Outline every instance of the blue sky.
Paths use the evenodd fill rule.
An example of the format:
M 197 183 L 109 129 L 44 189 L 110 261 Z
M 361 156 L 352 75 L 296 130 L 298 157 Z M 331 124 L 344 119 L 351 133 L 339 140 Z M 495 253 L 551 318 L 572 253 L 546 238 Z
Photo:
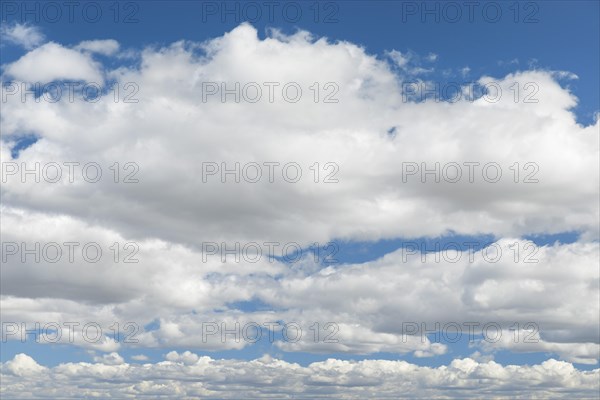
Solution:
M 106 71 L 139 67 L 139 56 L 128 56 L 127 51 L 138 52 L 146 48 L 156 50 L 178 41 L 207 42 L 235 29 L 243 22 L 249 22 L 257 30 L 259 41 L 271 36 L 270 29 L 278 29 L 285 35 L 292 35 L 301 30 L 309 32 L 316 37 L 327 37 L 330 43 L 346 41 L 359 46 L 382 62 L 390 58 L 390 52 L 396 51 L 408 60 L 406 65 L 389 63 L 389 70 L 396 74 L 443 84 L 453 82 L 466 84 L 487 76 L 500 80 L 510 74 L 535 71 L 554 72 L 553 79 L 579 99 L 572 111 L 581 130 L 595 123 L 600 106 L 600 1 L 501 1 L 492 3 L 503 11 L 497 22 L 488 21 L 477 8 L 472 22 L 465 13 L 464 2 L 458 2 L 463 13 L 457 22 L 448 21 L 442 12 L 437 22 L 434 15 L 420 15 L 421 7 L 447 7 L 439 2 L 365 1 L 318 2 L 304 1 L 292 3 L 302 9 L 303 16 L 292 23 L 276 10 L 272 22 L 264 15 L 256 20 L 227 14 L 224 21 L 219 13 L 223 2 L 171 1 L 117 2 L 118 22 L 114 21 L 115 4 L 103 3 L 103 16 L 95 23 L 86 22 L 79 11 L 75 13 L 75 22 L 69 22 L 65 15 L 59 22 L 50 22 L 47 18 L 21 17 L 21 7 L 42 7 L 36 2 L 9 2 L 18 9 L 2 7 L 2 25 L 13 26 L 17 23 L 35 27 L 44 37 L 44 42 L 51 41 L 71 49 L 83 41 L 114 39 L 120 44 L 120 57 L 98 54 L 94 59 Z M 476 242 L 475 250 L 480 251 L 491 243 L 507 238 L 532 241 L 536 246 L 555 246 L 560 254 L 588 254 L 576 246 L 599 245 L 594 225 L 583 217 L 598 216 L 580 204 L 573 204 L 573 219 L 567 218 L 569 203 L 555 206 L 547 222 L 536 213 L 530 220 L 525 217 L 534 207 L 518 201 L 521 197 L 543 204 L 555 200 L 546 192 L 540 191 L 539 197 L 534 192 L 506 194 L 505 204 L 511 204 L 489 218 L 489 225 L 472 228 L 457 217 L 457 229 L 442 227 L 419 226 L 417 210 L 414 229 L 393 228 L 381 221 L 381 229 L 361 229 L 361 211 L 356 209 L 356 224 L 348 232 L 344 219 L 337 220 L 327 232 L 328 237 L 319 243 L 334 242 L 340 247 L 334 256 L 338 262 L 318 265 L 315 274 L 372 263 L 404 247 L 409 241 L 430 250 L 437 244 Z M 193 229 L 185 225 L 185 220 L 195 218 L 195 208 L 187 209 L 192 200 L 188 198 L 181 206 L 180 226 L 154 214 L 136 216 L 131 211 L 144 201 L 138 199 L 113 217 L 105 213 L 109 203 L 118 210 L 121 204 L 107 195 L 105 203 L 92 210 L 74 208 L 72 213 L 67 207 L 49 200 L 45 205 L 41 193 L 39 200 L 5 194 L 2 201 L 11 207 L 42 213 L 50 218 L 61 212 L 87 222 L 92 227 L 110 228 L 124 237 L 133 237 L 139 240 L 158 238 L 173 244 L 196 246 Z M 449 351 L 430 357 L 418 357 L 412 352 L 377 351 L 364 353 L 340 352 L 283 351 L 265 340 L 240 350 L 219 349 L 215 351 L 178 345 L 159 347 L 122 347 L 117 351 L 130 363 L 133 355 L 145 354 L 152 363 L 162 361 L 169 352 L 190 350 L 199 355 L 208 355 L 213 358 L 253 360 L 265 354 L 304 366 L 331 358 L 342 360 L 404 360 L 416 365 L 437 367 L 451 363 L 454 359 L 472 356 L 480 347 L 472 346 L 464 339 L 455 344 L 441 339 Z M 14 340 L 3 343 L 0 361 L 7 362 L 20 353 L 26 353 L 42 365 L 53 366 L 66 362 L 88 362 L 102 352 L 90 353 L 88 349 L 69 345 L 35 344 L 30 337 L 25 344 Z M 501 348 L 485 354 L 501 364 L 534 365 L 551 358 L 561 358 L 561 351 L 520 351 Z M 27 151 L 34 151 L 40 137 L 53 142 L 50 134 L 20 127 L 2 140 L 14 162 Z M 16 64 L 29 50 L 2 37 L 1 53 L 4 82 L 10 82 L 8 67 Z M 226 302 L 221 306 L 249 315 L 273 308 L 263 300 L 264 293 L 257 292 L 245 300 Z M 298 220 L 312 220 L 316 226 L 335 214 L 336 204 L 320 213 L 293 211 L 290 224 L 298 223 L 298 231 L 305 228 Z M 98 142 L 73 141 L 65 143 L 61 137 L 56 139 L 57 147 L 76 151 L 80 145 L 82 154 L 90 156 Z M 163 308 L 157 307 L 154 317 L 146 320 L 146 332 L 159 329 L 158 319 L 167 316 L 171 302 Z M 235 222 L 236 213 L 232 213 L 231 221 L 222 223 L 223 229 L 236 231 L 244 222 Z M 598 364 L 571 361 L 581 372 L 598 369 Z M 561 178 L 549 190 L 578 193 L 576 189 L 560 189 L 569 177 Z M 167 142 L 184 153 L 188 143 L 175 137 Z M 571 153 L 558 162 L 576 162 L 578 146 L 574 145 Z M 582 197 L 589 200 L 588 181 L 582 176 Z M 272 230 L 286 235 L 289 231 L 279 222 Z M 163 204 L 164 209 L 177 214 L 177 205 Z M 503 218 L 517 220 L 516 227 L 504 225 Z M 449 206 L 438 199 L 442 217 Z M 594 157 L 581 154 L 582 166 Z M 63 196 L 64 204 L 71 204 L 71 192 Z M 437 221 L 423 211 L 423 221 Z M 540 144 L 532 139 L 528 145 L 532 150 Z M 228 2 L 228 7 L 243 7 L 242 3 Z M 273 282 L 284 282 L 287 276 L 274 277 Z M 182 192 L 164 190 L 181 199 Z M 478 149 L 474 141 L 461 144 Z M 431 192 L 425 192 L 422 199 L 434 197 Z M 239 198 L 252 197 L 255 193 L 244 193 Z M 194 315 L 196 311 L 191 309 L 181 315 Z M 157 191 L 153 186 L 142 197 Z M 258 218 L 254 222 L 263 229 L 262 220 Z M 198 219 L 212 227 L 208 218 Z M 567 72 L 578 77 L 561 75 L 557 72 Z M 2 121 L 8 125 L 8 110 Z M 381 197 L 383 203 L 388 199 L 386 191 Z M 533 314 L 523 313 L 523 322 Z M 543 122 L 537 125 L 541 131 L 545 126 Z M 438 144 L 432 138 L 431 149 Z M 278 2 L 278 6 L 285 7 L 286 2 Z M 132 21 L 123 22 L 128 14 Z M 487 198 L 485 188 L 480 196 Z M 315 9 L 320 13 L 315 22 Z M 485 127 L 474 122 L 473 127 Z M 491 3 L 483 0 L 482 7 Z M 391 321 L 399 316 L 389 315 Z M 264 199 L 272 199 L 270 192 Z M 152 291 L 149 296 L 160 296 Z

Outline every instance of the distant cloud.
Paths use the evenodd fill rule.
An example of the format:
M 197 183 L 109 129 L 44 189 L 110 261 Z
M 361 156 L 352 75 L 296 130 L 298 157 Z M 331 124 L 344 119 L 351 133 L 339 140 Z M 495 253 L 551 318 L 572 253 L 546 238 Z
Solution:
M 392 50 L 387 53 L 388 56 L 395 62 L 397 66 L 402 67 L 403 67 L 407 64 L 410 59 L 410 54 L 406 53 L 402 55 L 402 52 L 396 50 Z
M 77 50 L 87 51 L 100 54 L 109 56 L 115 54 L 119 49 L 119 44 L 116 40 L 110 39 L 105 40 L 97 40 L 83 41 L 73 48 Z
M 403 361 L 389 360 L 350 361 L 331 359 L 303 366 L 266 355 L 251 361 L 215 359 L 186 352 L 182 354 L 173 351 L 167 355 L 167 361 L 145 365 L 133 364 L 114 365 L 82 363 L 68 363 L 49 368 L 41 367 L 33 358 L 21 353 L 12 360 L 0 365 L 4 396 L 12 398 L 30 398 L 58 392 L 62 398 L 107 397 L 141 397 L 183 399 L 204 397 L 217 398 L 239 398 L 241 392 L 252 398 L 267 397 L 285 398 L 292 392 L 295 398 L 372 398 L 374 393 L 385 393 L 390 398 L 437 398 L 451 393 L 453 398 L 575 398 L 591 398 L 598 393 L 598 369 L 591 371 L 581 371 L 569 363 L 550 359 L 536 365 L 502 365 L 491 360 L 455 359 L 448 364 L 434 368 L 420 366 Z M 477 389 L 485 382 L 485 396 Z
M 513 58 L 515 59 L 507 60 L 502 60 L 498 61 L 498 65 L 501 66 L 512 66 L 519 65 L 520 62 L 519 62 L 518 58 Z
M 426 58 L 427 61 L 431 62 L 435 62 L 437 60 L 438 56 L 437 54 L 433 53 L 429 53 Z
M 103 364 L 108 365 L 119 365 L 124 364 L 124 359 L 119 354 L 115 352 L 111 352 L 111 353 L 100 356 L 94 357 L 94 362 Z
M 416 75 L 426 73 L 430 73 L 435 70 L 432 68 L 425 68 L 421 66 L 423 62 L 431 63 L 437 61 L 438 55 L 434 53 L 429 53 L 428 55 L 423 57 L 410 50 L 404 53 L 397 50 L 386 51 L 386 54 L 392 61 L 395 65 L 409 75 Z
M 42 43 L 45 39 L 39 28 L 31 25 L 15 23 L 11 25 L 3 25 L 0 29 L 0 33 L 3 41 L 4 41 L 21 46 L 28 50 L 35 48 Z

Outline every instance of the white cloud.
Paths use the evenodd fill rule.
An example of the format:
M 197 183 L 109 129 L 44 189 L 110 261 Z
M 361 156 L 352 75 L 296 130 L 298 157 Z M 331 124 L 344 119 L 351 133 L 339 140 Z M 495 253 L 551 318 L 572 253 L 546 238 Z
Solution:
M 143 238 L 151 232 L 157 239 L 199 245 L 203 241 L 296 241 L 304 244 L 339 239 L 377 240 L 387 238 L 438 235 L 451 231 L 461 234 L 493 233 L 501 237 L 543 232 L 582 231 L 597 236 L 596 220 L 598 125 L 581 127 L 570 110 L 576 103 L 574 96 L 555 81 L 551 72 L 525 71 L 496 79 L 504 94 L 497 103 L 463 100 L 453 104 L 428 102 L 416 104 L 402 102 L 402 84 L 386 63 L 347 42 L 308 41 L 300 34 L 284 41 L 273 38 L 259 40 L 251 26 L 242 26 L 222 37 L 203 44 L 208 56 L 199 56 L 198 44 L 179 42 L 165 48 L 144 50 L 140 68 L 104 72 L 122 83 L 133 82 L 139 87 L 139 103 L 114 103 L 112 92 L 96 103 L 74 102 L 21 102 L 19 96 L 8 96 L 2 127 L 6 135 L 27 131 L 37 133 L 42 139 L 21 154 L 19 161 L 76 160 L 101 162 L 107 168 L 118 160 L 138 163 L 140 183 L 123 189 L 118 185 L 95 185 L 103 191 L 101 204 L 111 203 L 111 207 L 94 207 L 96 219 L 125 235 Z M 88 185 L 23 185 L 14 178 L 5 184 L 7 205 L 65 213 L 86 219 L 89 212 Z M 223 104 L 216 95 L 202 102 L 202 81 L 251 82 L 298 82 L 307 94 L 296 104 L 288 104 L 280 97 L 271 105 L 266 91 L 259 103 Z M 202 161 L 226 162 L 230 168 L 236 162 L 299 162 L 304 176 L 299 183 L 268 182 L 266 168 L 261 183 L 222 184 L 218 177 L 202 183 Z M 456 162 L 463 166 L 461 183 L 436 183 L 431 175 L 425 185 L 418 174 L 403 182 L 403 162 L 427 163 L 425 168 L 435 168 L 435 162 Z M 309 87 L 315 82 L 337 82 L 339 103 L 315 104 Z M 309 167 L 315 163 L 337 162 L 339 183 L 313 183 Z M 496 161 L 503 171 L 500 183 L 484 182 L 482 166 Z M 56 79 L 58 71 L 19 69 L 22 79 Z M 99 74 L 86 56 L 75 52 L 86 67 L 72 77 L 95 79 Z M 527 161 L 539 166 L 535 185 L 521 182 L 532 169 L 524 170 Z M 469 183 L 466 162 L 479 162 L 475 183 Z M 537 84 L 536 103 L 523 103 L 536 87 L 523 88 L 529 82 Z M 514 183 L 514 171 L 509 168 L 519 161 L 520 183 Z M 24 56 L 18 64 L 44 50 L 48 44 Z M 514 83 L 521 87 L 514 103 Z M 3 159 L 12 160 L 5 145 Z M 393 138 L 386 133 L 393 126 L 396 134 Z M 490 83 L 492 77 L 482 77 L 481 83 Z M 82 128 L 88 133 L 81 141 Z
M 103 80 L 102 72 L 100 70 L 101 66 L 92 59 L 90 55 L 86 55 L 53 42 L 49 42 L 29 52 L 14 62 L 7 65 L 4 69 L 4 74 L 9 76 L 17 81 L 47 83 L 55 80 L 80 80 L 102 84 Z
M 11 43 L 19 45 L 28 50 L 35 48 L 46 39 L 38 27 L 25 24 L 14 23 L 14 24 L 4 23 L 0 28 L 0 35 L 2 36 L 2 40 Z
M 186 365 L 191 365 L 196 364 L 199 359 L 198 355 L 195 354 L 188 351 L 183 352 L 185 353 L 180 354 L 175 351 L 171 351 L 166 355 L 166 359 L 169 361 L 176 362 L 180 362 Z
M 557 354 L 561 356 L 561 358 L 571 362 L 594 365 L 597 364 L 600 357 L 600 346 L 596 343 L 571 343 L 565 342 L 560 338 L 555 342 L 544 340 L 541 336 L 539 331 L 535 330 L 521 330 L 515 331 L 504 331 L 497 341 L 481 341 L 482 348 L 489 352 L 501 349 L 508 350 L 514 352 L 543 352 Z M 521 340 L 515 340 L 516 334 L 520 335 Z M 522 339 L 527 337 L 527 341 Z
M 108 56 L 115 54 L 119 49 L 119 44 L 116 40 L 110 39 L 105 40 L 95 40 L 83 41 L 73 48 L 76 50 L 85 51 L 101 54 Z
M 402 54 L 402 52 L 395 50 L 393 50 L 388 53 L 388 55 L 399 67 L 403 67 L 406 66 L 410 59 L 410 54 Z
M 3 369 L 14 375 L 18 377 L 35 376 L 39 376 L 41 373 L 46 372 L 46 368 L 38 364 L 34 359 L 27 355 L 22 353 L 16 355 L 13 359 L 3 364 Z
M 200 250 L 180 244 L 154 240 L 138 241 L 137 263 L 114 262 L 111 247 L 116 242 L 121 247 L 132 239 L 118 233 L 65 216 L 53 216 L 3 208 L 3 242 L 25 243 L 27 249 L 50 242 L 97 243 L 106 253 L 97 263 L 86 262 L 78 255 L 72 263 L 65 254 L 57 263 L 37 262 L 30 255 L 23 263 L 19 254 L 8 256 L 3 265 L 2 294 L 4 321 L 35 322 L 96 321 L 108 332 L 113 322 L 135 321 L 140 328 L 138 338 L 142 347 L 185 347 L 217 350 L 242 348 L 252 344 L 244 341 L 222 340 L 219 333 L 204 341 L 201 334 L 204 321 L 219 321 L 228 327 L 253 322 L 260 324 L 280 320 L 299 323 L 305 333 L 314 322 L 336 322 L 338 343 L 314 342 L 308 333 L 299 342 L 276 342 L 277 346 L 285 351 L 332 352 L 367 354 L 383 351 L 429 356 L 445 353 L 446 349 L 418 336 L 404 336 L 404 323 L 425 323 L 428 329 L 451 322 L 475 321 L 480 324 L 477 331 L 486 323 L 496 322 L 506 331 L 516 323 L 534 322 L 539 327 L 540 341 L 535 345 L 509 347 L 515 351 L 550 351 L 569 361 L 596 362 L 598 349 L 598 242 L 581 242 L 533 248 L 531 242 L 508 238 L 500 240 L 482 251 L 456 253 L 453 249 L 430 253 L 424 261 L 412 251 L 400 249 L 372 262 L 334 266 L 323 269 L 310 257 L 290 266 L 263 258 L 258 263 L 236 262 L 232 254 L 223 263 L 219 255 L 204 258 Z M 75 345 L 115 352 L 121 345 L 106 337 L 97 343 L 87 343 L 76 329 Z M 227 305 L 256 299 L 267 307 L 264 311 L 242 312 Z M 145 332 L 141 327 L 159 320 L 159 329 Z M 502 256 L 493 262 L 489 261 L 499 249 Z M 495 347 L 510 346 L 502 340 Z M 506 332 L 502 337 L 507 340 L 514 336 Z M 515 263 L 516 248 L 520 257 Z M 63 342 L 70 337 L 64 332 Z
M 420 56 L 413 51 L 401 52 L 397 50 L 392 50 L 385 53 L 388 58 L 390 58 L 394 65 L 398 67 L 403 73 L 407 74 L 407 78 L 411 76 L 415 76 L 421 74 L 433 72 L 434 68 L 426 68 L 422 67 L 423 62 L 428 63 L 432 63 L 436 61 L 438 57 L 438 55 L 434 53 L 430 53 L 423 57 Z
M 571 364 L 551 359 L 536 365 L 501 365 L 493 361 L 479 362 L 472 359 L 455 359 L 448 365 L 435 368 L 417 366 L 403 361 L 374 360 L 348 361 L 332 359 L 313 363 L 305 367 L 267 356 L 251 361 L 214 359 L 196 356 L 194 362 L 169 360 L 153 364 L 126 364 L 114 365 L 79 363 L 61 364 L 44 372 L 15 377 L 9 366 L 14 360 L 2 365 L 3 396 L 14 398 L 28 398 L 56 394 L 63 398 L 100 397 L 128 397 L 179 398 L 202 397 L 239 398 L 240 393 L 252 398 L 293 396 L 297 398 L 369 398 L 374 395 L 395 398 L 434 398 L 447 396 L 450 389 L 453 397 L 466 398 L 492 397 L 497 398 L 589 398 L 598 393 L 600 370 L 580 371 Z M 173 360 L 181 355 L 170 353 Z
M 110 352 L 112 353 L 101 355 L 103 356 L 97 356 L 93 358 L 94 362 L 97 363 L 108 365 L 119 365 L 124 364 L 124 359 L 119 354 L 115 352 Z
M 163 48 L 146 48 L 140 54 L 140 68 L 105 69 L 88 53 L 115 54 L 115 42 L 85 41 L 75 50 L 49 42 L 5 67 L 5 75 L 27 82 L 72 79 L 100 82 L 104 75 L 139 86 L 139 103 L 114 102 L 112 94 L 95 103 L 62 100 L 56 103 L 21 101 L 20 96 L 8 96 L 1 122 L 3 138 L 29 132 L 41 139 L 13 160 L 10 151 L 15 142 L 4 142 L 0 149 L 3 163 L 99 162 L 105 175 L 100 183 L 22 183 L 19 176 L 2 183 L 2 241 L 41 242 L 93 241 L 105 245 L 136 241 L 141 262 L 124 265 L 110 261 L 111 253 L 96 265 L 10 261 L 2 266 L 3 320 L 31 322 L 95 320 L 107 330 L 115 322 L 135 321 L 141 326 L 158 320 L 160 328 L 139 334 L 140 347 L 172 346 L 218 350 L 244 348 L 248 343 L 222 342 L 218 336 L 203 344 L 199 334 L 203 321 L 298 321 L 306 330 L 315 320 L 339 324 L 339 343 L 277 342 L 280 350 L 365 354 L 386 351 L 425 357 L 448 353 L 445 346 L 415 338 L 403 342 L 401 322 L 498 322 L 504 330 L 516 322 L 535 322 L 541 327 L 538 345 L 518 346 L 503 342 L 479 350 L 547 351 L 574 362 L 595 362 L 598 357 L 598 206 L 598 123 L 582 128 L 571 111 L 578 100 L 556 81 L 563 75 L 541 70 L 522 71 L 499 78 L 481 77 L 480 84 L 498 83 L 504 95 L 498 102 L 476 101 L 405 103 L 402 94 L 403 77 L 382 60 L 351 43 L 316 39 L 304 32 L 289 36 L 278 33 L 261 41 L 252 27 L 245 25 L 207 43 L 178 42 Z M 349 382 L 376 383 L 396 397 L 398 373 L 434 391 L 416 393 L 428 397 L 449 383 L 460 388 L 492 374 L 499 394 L 520 390 L 518 384 L 541 375 L 540 391 L 555 386 L 586 391 L 595 375 L 574 370 L 570 364 L 550 360 L 540 366 L 516 367 L 460 359 L 445 369 L 428 369 L 399 362 L 380 361 L 353 363 L 335 360 L 312 366 L 323 374 L 278 360 L 249 362 L 214 361 L 189 353 L 169 353 L 167 362 L 153 365 L 150 371 L 127 364 L 117 355 L 97 359 L 101 364 L 63 364 L 48 373 L 96 382 L 82 372 L 111 377 L 131 372 L 127 395 L 214 395 L 214 384 L 184 384 L 178 379 L 156 382 L 150 373 L 196 374 L 207 363 L 226 376 L 230 368 L 257 364 L 261 373 L 281 368 L 291 387 L 318 386 L 317 394 L 329 393 L 341 378 L 343 389 L 364 397 L 368 389 L 343 384 Z M 378 240 L 388 238 L 490 233 L 501 238 L 497 244 L 512 256 L 509 245 L 525 234 L 583 231 L 578 243 L 540 248 L 538 264 L 525 265 L 508 258 L 493 264 L 476 255 L 474 261 L 422 263 L 415 257 L 405 261 L 399 251 L 378 260 L 323 269 L 306 259 L 292 269 L 280 263 L 202 262 L 202 242 L 297 242 L 305 245 L 332 240 Z M 300 163 L 305 179 L 293 185 L 285 181 L 223 184 L 218 178 L 202 183 L 202 161 Z M 222 103 L 216 95 L 203 103 L 202 82 L 298 82 L 305 92 L 299 103 L 268 102 L 266 90 L 261 102 Z M 502 180 L 452 183 L 421 182 L 418 176 L 403 183 L 402 163 L 469 162 L 497 162 L 503 170 Z M 309 167 L 316 163 L 337 162 L 339 183 L 315 185 Z M 114 184 L 111 166 L 116 162 L 139 164 L 138 184 Z M 338 103 L 315 103 L 310 88 L 315 83 L 336 82 Z M 6 364 L 6 375 L 44 370 L 25 355 Z M 518 161 L 522 180 L 526 162 L 536 163 L 538 183 L 514 183 L 512 166 Z M 121 345 L 106 337 L 92 345 L 75 332 L 75 345 L 108 352 L 120 351 Z M 245 313 L 229 308 L 231 303 L 259 300 L 271 309 Z M 63 395 L 61 379 L 48 379 L 39 383 Z M 408 55 L 392 51 L 389 56 L 401 67 L 409 64 Z M 528 103 L 527 83 L 535 84 L 538 102 Z M 379 382 L 375 370 L 394 371 Z M 91 395 L 115 388 L 86 389 Z

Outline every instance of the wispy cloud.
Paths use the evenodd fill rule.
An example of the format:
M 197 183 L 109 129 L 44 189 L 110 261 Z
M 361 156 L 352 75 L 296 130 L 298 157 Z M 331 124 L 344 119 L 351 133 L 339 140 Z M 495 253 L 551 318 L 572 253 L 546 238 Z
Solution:
M 21 46 L 28 50 L 36 47 L 45 41 L 45 37 L 38 27 L 26 24 L 15 23 L 11 25 L 4 25 L 0 28 L 0 32 L 3 41 L 13 44 Z

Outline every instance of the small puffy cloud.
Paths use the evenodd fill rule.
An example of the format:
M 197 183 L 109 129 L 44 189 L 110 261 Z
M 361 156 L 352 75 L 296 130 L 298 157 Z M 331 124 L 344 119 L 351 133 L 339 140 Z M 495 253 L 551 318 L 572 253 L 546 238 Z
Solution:
M 119 43 L 115 40 L 111 39 L 104 40 L 95 40 L 83 41 L 78 44 L 74 49 L 84 51 L 101 54 L 107 56 L 112 55 L 118 51 L 120 47 Z
M 25 354 L 21 353 L 16 355 L 13 359 L 9 361 L 5 364 L 6 370 L 15 375 L 21 377 L 36 375 L 46 370 L 46 368 L 40 365 L 32 358 Z
M 135 355 L 131 356 L 131 359 L 137 361 L 146 361 L 150 359 L 145 355 L 141 354 L 137 354 L 139 355 Z
M 0 33 L 2 40 L 14 44 L 21 46 L 28 50 L 36 47 L 43 42 L 45 38 L 38 27 L 32 26 L 33 25 L 14 23 L 16 24 L 3 24 L 0 28 Z
M 57 80 L 71 80 L 75 81 L 79 80 L 98 83 L 103 82 L 103 76 L 99 64 L 94 61 L 89 54 L 84 54 L 78 51 L 64 47 L 61 45 L 53 42 L 49 42 L 29 52 L 14 62 L 5 67 L 4 73 L 14 79 L 25 82 L 36 82 L 45 83 Z
M 124 360 L 122 356 L 121 356 L 116 352 L 112 352 L 101 356 L 97 356 L 93 358 L 94 362 L 109 365 L 119 365 L 124 364 Z
M 432 357 L 436 355 L 440 355 L 445 354 L 447 350 L 447 346 L 440 343 L 432 343 L 429 350 L 418 350 L 414 352 L 414 356 L 418 358 L 421 358 Z
M 184 353 L 180 354 L 175 351 L 172 351 L 167 354 L 165 358 L 169 361 L 178 363 L 182 363 L 185 365 L 191 365 L 196 363 L 199 359 L 198 355 L 194 354 L 189 351 L 185 351 Z

